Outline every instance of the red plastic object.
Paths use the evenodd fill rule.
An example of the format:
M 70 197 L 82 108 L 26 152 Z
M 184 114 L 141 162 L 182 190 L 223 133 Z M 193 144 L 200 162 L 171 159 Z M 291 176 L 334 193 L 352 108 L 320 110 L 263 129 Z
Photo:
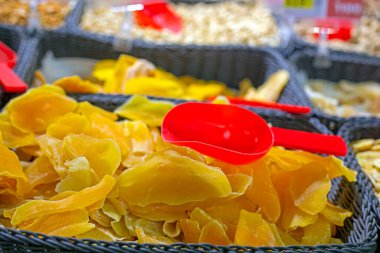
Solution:
M 254 101 L 237 98 L 231 97 L 227 97 L 231 104 L 238 105 L 243 105 L 255 107 L 260 107 L 273 109 L 282 111 L 294 114 L 309 114 L 311 111 L 311 107 L 293 105 L 277 103 L 269 102 L 258 101 Z M 211 98 L 213 99 L 208 99 L 211 101 L 215 98 Z
M 299 149 L 307 151 L 342 156 L 347 153 L 347 147 L 343 139 L 338 136 L 319 134 L 293 130 L 271 127 L 258 115 L 244 108 L 233 105 L 229 105 L 188 102 L 175 107 L 165 116 L 162 126 L 162 136 L 164 141 L 177 145 L 190 147 L 205 155 L 233 164 L 246 164 L 254 161 L 262 157 L 269 151 L 272 146 L 281 146 L 293 149 Z
M 145 3 L 143 9 L 135 12 L 135 19 L 138 25 L 146 27 L 150 27 L 158 30 L 167 29 L 175 33 L 181 32 L 182 26 L 182 20 L 170 7 L 166 1 L 161 2 Z
M 313 29 L 313 36 L 317 39 L 319 38 L 321 33 L 324 28 L 327 32 L 327 36 L 328 40 L 337 39 L 341 40 L 346 41 L 350 40 L 352 35 L 353 24 L 351 20 L 343 19 L 329 18 L 325 18 L 327 19 L 319 19 L 315 20 L 315 23 Z
M 12 71 L 12 68 L 16 65 L 17 61 L 17 54 L 3 43 L 1 41 L 0 43 L 0 83 L 2 87 L 3 87 L 5 92 L 14 93 L 23 92 L 27 89 L 27 85 Z

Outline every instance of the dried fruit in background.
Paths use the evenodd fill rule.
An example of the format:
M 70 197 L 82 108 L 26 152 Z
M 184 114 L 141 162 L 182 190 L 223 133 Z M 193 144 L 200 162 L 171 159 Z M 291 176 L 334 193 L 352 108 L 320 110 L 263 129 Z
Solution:
M 307 94 L 316 107 L 329 114 L 342 117 L 363 116 L 380 116 L 380 94 L 379 83 L 367 81 L 367 82 L 354 83 L 342 80 L 337 83 L 334 83 L 323 80 L 310 80 L 305 89 Z
M 380 199 L 380 144 L 380 139 L 363 139 L 352 142 L 352 147 L 356 155 L 356 157 L 361 167 L 366 174 L 369 178 L 374 188 L 376 196 Z

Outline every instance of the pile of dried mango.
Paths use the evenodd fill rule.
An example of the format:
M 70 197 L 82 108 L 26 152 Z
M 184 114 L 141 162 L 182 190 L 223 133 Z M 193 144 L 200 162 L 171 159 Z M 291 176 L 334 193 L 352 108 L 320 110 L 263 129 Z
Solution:
M 0 146 L 0 174 L 1 223 L 7 227 L 40 232 L 51 235 L 108 240 L 136 240 L 141 243 L 209 243 L 219 245 L 232 244 L 258 246 L 310 245 L 336 243 L 342 242 L 334 237 L 337 226 L 343 226 L 344 222 L 352 213 L 329 202 L 327 198 L 333 178 L 344 176 L 350 181 L 355 181 L 356 173 L 346 168 L 340 160 L 332 156 L 324 157 L 306 152 L 286 150 L 280 147 L 272 148 L 265 157 L 251 164 L 240 166 L 228 164 L 205 156 L 188 148 L 175 146 L 162 141 L 159 128 L 164 116 L 174 105 L 169 102 L 150 100 L 142 96 L 135 96 L 111 113 L 86 102 L 78 102 L 67 96 L 60 87 L 46 85 L 32 90 L 8 102 L 0 116 L 0 129 L 2 138 Z
M 216 81 L 206 81 L 187 76 L 178 77 L 162 69 L 158 68 L 150 62 L 144 59 L 140 59 L 127 55 L 122 55 L 116 60 L 104 60 L 100 61 L 95 65 L 91 74 L 83 80 L 78 76 L 73 76 L 65 77 L 55 81 L 53 85 L 63 88 L 66 92 L 73 93 L 88 93 L 135 94 L 175 98 L 202 100 L 220 95 L 238 96 L 250 100 L 262 100 L 274 102 L 277 101 L 288 82 L 289 76 L 288 72 L 284 70 L 280 70 L 272 74 L 264 84 L 257 88 L 247 79 L 241 80 L 239 92 L 229 89 L 226 84 Z M 36 75 L 36 84 L 45 84 L 46 82 L 42 75 Z

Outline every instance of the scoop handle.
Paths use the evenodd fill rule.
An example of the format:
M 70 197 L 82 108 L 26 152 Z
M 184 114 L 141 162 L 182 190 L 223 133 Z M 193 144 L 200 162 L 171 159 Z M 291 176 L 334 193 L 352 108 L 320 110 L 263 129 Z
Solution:
M 274 136 L 274 146 L 281 146 L 292 149 L 297 149 L 311 152 L 315 153 L 319 153 L 340 156 L 345 156 L 348 151 L 347 146 L 344 140 L 340 136 L 322 134 L 293 130 L 275 127 L 272 127 L 272 131 Z
M 3 88 L 5 92 L 13 93 L 17 93 L 26 91 L 27 87 L 26 83 L 19 78 L 13 71 L 12 69 L 8 67 L 5 63 L 0 63 L 0 83 Z
M 257 101 L 252 101 L 236 98 L 230 98 L 231 97 L 228 98 L 231 104 L 242 105 L 267 108 L 279 110 L 290 113 L 295 114 L 308 114 L 311 112 L 311 108 L 306 106 L 302 106 L 285 104 L 275 103 L 271 102 Z

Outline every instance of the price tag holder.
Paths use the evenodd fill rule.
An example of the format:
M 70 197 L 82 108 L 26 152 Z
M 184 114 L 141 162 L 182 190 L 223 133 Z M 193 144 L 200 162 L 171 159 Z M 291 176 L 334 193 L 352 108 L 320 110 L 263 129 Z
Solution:
M 266 0 L 266 4 L 275 12 L 284 14 L 286 17 L 295 18 L 305 18 L 309 19 L 318 18 L 327 18 L 334 17 L 332 18 L 354 19 L 358 19 L 362 16 L 364 8 L 364 0 Z
M 304 8 L 309 9 L 314 7 L 314 0 L 285 0 L 284 3 L 284 7 L 287 8 Z

